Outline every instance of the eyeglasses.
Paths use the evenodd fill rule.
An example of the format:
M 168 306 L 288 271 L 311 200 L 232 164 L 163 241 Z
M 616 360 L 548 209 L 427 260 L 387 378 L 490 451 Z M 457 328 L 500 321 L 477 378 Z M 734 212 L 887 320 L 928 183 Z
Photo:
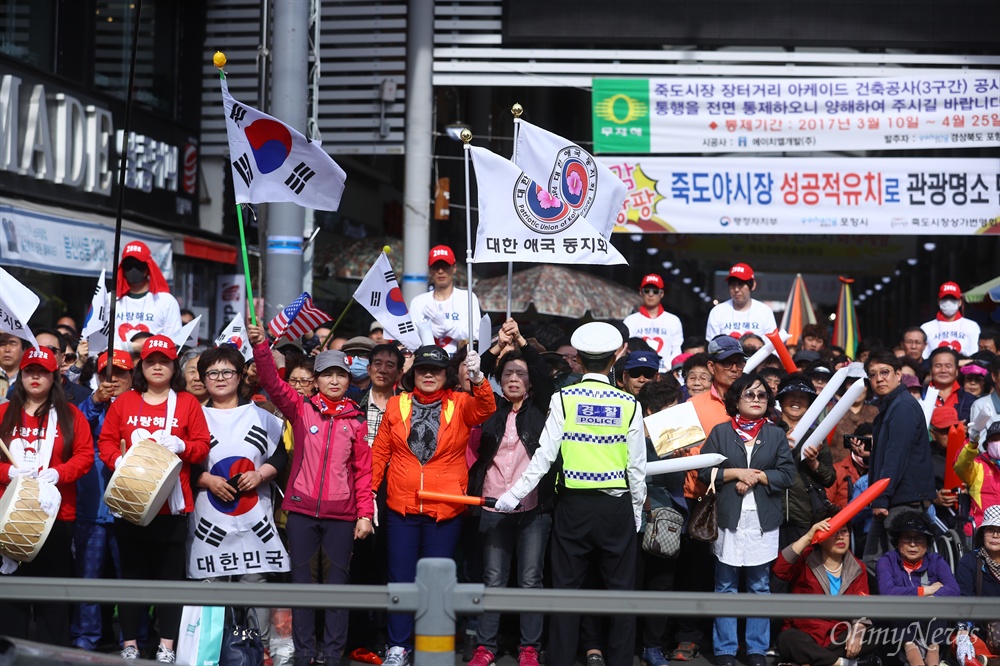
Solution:
M 918 545 L 922 545 L 927 543 L 927 537 L 922 534 L 912 534 L 910 535 L 904 535 L 899 537 L 898 541 L 901 543 L 906 543 Z
M 294 386 L 307 386 L 315 382 L 315 378 L 290 378 L 287 383 Z
M 712 361 L 716 364 L 727 370 L 732 368 L 736 366 L 743 367 L 746 363 L 746 359 L 743 357 L 734 358 Z
M 237 371 L 233 369 L 227 369 L 223 370 L 210 370 L 205 373 L 206 378 L 214 381 L 219 379 L 228 380 L 237 375 Z
M 662 293 L 662 290 L 658 288 L 652 288 L 648 287 L 642 289 L 643 294 L 648 295 L 656 295 Z
M 68 353 L 64 354 L 64 360 L 67 362 L 74 362 L 77 360 L 78 356 L 76 353 L 72 353 L 68 352 Z
M 627 372 L 631 378 L 636 378 L 653 379 L 657 373 L 657 371 L 647 368 L 635 368 L 637 369 L 628 370 Z
M 425 365 L 423 366 L 419 366 L 414 368 L 415 375 L 425 375 L 430 374 L 432 375 L 443 374 L 446 372 L 446 368 L 441 368 L 434 366 Z
M 767 402 L 768 398 L 768 394 L 764 391 L 755 391 L 747 390 L 742 393 L 741 396 L 744 399 L 750 402 Z
M 887 379 L 893 371 L 887 368 L 874 372 L 868 374 L 868 378 L 871 382 L 877 379 Z

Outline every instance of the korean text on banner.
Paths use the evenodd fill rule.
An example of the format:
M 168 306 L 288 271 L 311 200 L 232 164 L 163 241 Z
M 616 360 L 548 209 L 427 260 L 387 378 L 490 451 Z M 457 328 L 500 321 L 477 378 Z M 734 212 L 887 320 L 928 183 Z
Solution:
M 479 198 L 479 220 L 474 259 L 475 263 L 514 262 L 611 265 L 627 263 L 623 256 L 579 213 L 539 185 L 510 161 L 480 147 L 471 147 Z
M 421 346 L 421 338 L 412 320 L 388 257 L 383 251 L 376 260 L 353 295 L 354 300 L 363 306 L 385 330 L 389 337 L 401 341 L 409 350 L 415 350 Z
M 221 84 L 227 132 L 232 162 L 235 197 L 237 203 L 289 202 L 308 208 L 333 211 L 338 210 L 347 175 L 322 148 L 320 142 L 311 140 L 279 120 L 234 100 L 229 92 L 227 82 L 223 77 Z
M 967 70 L 950 73 L 917 74 L 884 78 L 774 79 L 717 78 L 593 79 L 593 133 L 595 153 L 684 153 L 792 151 L 901 150 L 1000 146 L 1000 72 L 993 70 Z
M 0 266 L 0 332 L 7 333 L 30 342 L 33 347 L 38 347 L 37 342 L 28 325 L 31 316 L 37 308 L 40 300 L 37 295 L 18 281 Z
M 568 140 L 518 118 L 514 121 L 520 124 L 515 152 L 517 166 L 536 182 L 546 187 L 549 194 L 556 197 L 589 221 L 605 238 L 609 238 L 623 205 L 626 193 L 625 186 L 618 177 L 586 151 Z
M 625 209 L 615 230 L 633 233 L 760 234 L 946 234 L 957 235 L 1000 234 L 1000 161 L 986 158 L 873 158 L 861 160 L 849 158 L 702 158 L 610 157 L 600 158 L 629 188 Z

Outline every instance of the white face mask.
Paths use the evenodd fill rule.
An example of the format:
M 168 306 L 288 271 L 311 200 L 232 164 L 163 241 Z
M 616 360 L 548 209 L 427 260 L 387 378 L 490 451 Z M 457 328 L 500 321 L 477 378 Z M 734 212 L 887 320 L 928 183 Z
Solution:
M 987 443 L 987 454 L 991 459 L 996 460 L 1000 460 L 1000 441 L 992 441 Z
M 939 301 L 939 308 L 942 314 L 947 317 L 952 317 L 959 311 L 959 303 L 957 300 L 949 299 L 943 299 Z

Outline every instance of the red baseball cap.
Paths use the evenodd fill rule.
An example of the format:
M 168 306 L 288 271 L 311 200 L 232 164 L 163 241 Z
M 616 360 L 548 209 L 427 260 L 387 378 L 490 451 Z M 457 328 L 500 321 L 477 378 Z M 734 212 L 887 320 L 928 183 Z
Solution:
M 122 350 L 114 350 L 112 362 L 113 367 L 125 370 L 134 370 L 133 362 L 130 354 Z M 102 372 L 107 367 L 108 359 L 108 351 L 99 356 L 97 364 L 98 372 Z
M 727 279 L 738 279 L 747 282 L 754 280 L 754 274 L 752 269 L 748 264 L 742 263 L 737 263 L 731 268 Z
M 943 430 L 948 428 L 961 422 L 954 407 L 947 406 L 941 406 L 934 409 L 930 425 L 935 428 Z
M 23 354 L 20 364 L 20 369 L 24 369 L 31 365 L 38 365 L 49 372 L 55 372 L 57 368 L 57 364 L 55 356 L 51 350 L 46 347 L 36 347 L 30 349 Z
M 958 299 L 962 299 L 962 291 L 957 283 L 951 282 L 945 282 L 939 287 L 938 298 L 941 299 L 947 297 Z
M 432 266 L 435 262 L 443 261 L 450 265 L 454 265 L 457 262 L 453 251 L 450 247 L 443 245 L 439 245 L 432 248 L 429 253 L 428 266 Z
M 641 289 L 648 285 L 653 285 L 660 289 L 664 289 L 664 283 L 663 279 L 660 275 L 656 274 L 647 274 L 642 280 L 640 285 L 640 289 Z
M 163 354 L 171 360 L 177 359 L 177 348 L 175 343 L 169 337 L 162 335 L 155 335 L 146 339 L 143 345 L 140 355 L 143 360 L 147 359 L 151 355 L 158 352 Z

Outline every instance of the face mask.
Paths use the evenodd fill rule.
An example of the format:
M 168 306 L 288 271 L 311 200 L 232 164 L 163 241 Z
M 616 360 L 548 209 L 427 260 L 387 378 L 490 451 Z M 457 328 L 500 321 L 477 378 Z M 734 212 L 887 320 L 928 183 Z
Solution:
M 995 461 L 1000 461 L 1000 441 L 992 441 L 987 443 L 987 455 Z
M 959 302 L 952 299 L 942 299 L 939 303 L 939 308 L 942 314 L 946 317 L 952 317 L 959 311 Z
M 350 367 L 350 374 L 353 379 L 360 379 L 368 374 L 369 359 L 360 357 L 354 357 Z
M 147 272 L 145 268 L 133 268 L 124 269 L 124 275 L 128 284 L 133 285 L 141 284 L 147 280 Z

